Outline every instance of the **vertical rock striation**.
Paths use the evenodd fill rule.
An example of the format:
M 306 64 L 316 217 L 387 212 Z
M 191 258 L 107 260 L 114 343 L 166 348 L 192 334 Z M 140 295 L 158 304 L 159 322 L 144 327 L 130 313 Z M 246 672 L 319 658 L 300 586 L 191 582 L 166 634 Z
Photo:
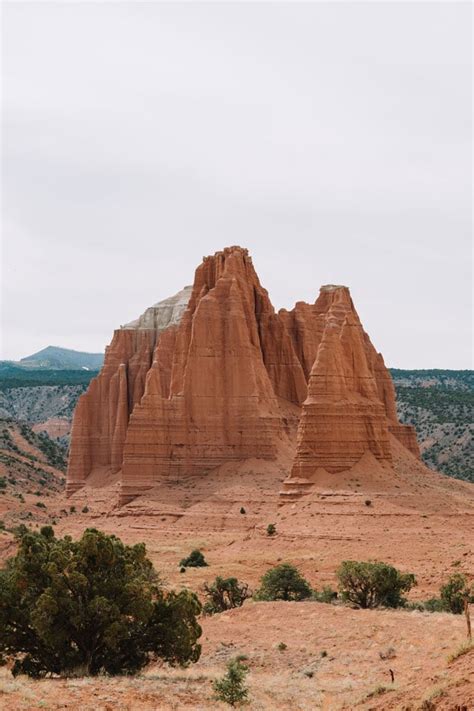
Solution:
M 168 339 L 174 342 L 171 364 L 169 360 L 171 349 L 167 343 L 158 343 L 154 362 L 147 379 L 145 394 L 131 417 L 124 451 L 121 502 L 125 502 L 163 477 L 179 477 L 185 474 L 201 474 L 223 463 L 253 457 L 275 459 L 277 440 L 282 435 L 279 404 L 263 359 L 260 337 L 260 323 L 275 314 L 267 294 L 261 286 L 247 251 L 234 246 L 205 259 L 196 272 L 192 294 L 180 324 Z M 170 373 L 170 378 L 162 379 L 161 374 L 165 367 Z M 281 333 L 290 348 L 288 337 Z
M 75 411 L 72 429 L 66 489 L 68 495 L 81 488 L 93 470 L 117 472 L 121 469 L 123 450 L 130 414 L 144 393 L 146 377 L 152 362 L 153 351 L 160 333 L 171 325 L 179 321 L 189 298 L 191 287 L 187 287 L 176 295 L 149 308 L 139 319 L 116 330 L 111 343 L 106 350 L 104 364 L 98 376 L 92 380 L 86 393 L 80 397 Z
M 275 312 L 265 289 L 261 285 L 247 250 L 233 246 L 204 259 L 196 271 L 193 286 L 146 310 L 140 318 L 116 330 L 101 372 L 78 403 L 74 418 L 67 483 L 68 495 L 80 488 L 97 472 L 121 472 L 121 504 L 166 478 L 202 474 L 224 463 L 253 457 L 274 460 L 282 443 L 291 446 L 287 436 L 293 431 L 284 415 L 291 403 L 292 412 L 301 412 L 297 438 L 297 453 L 287 488 L 295 492 L 313 482 L 318 467 L 334 472 L 351 467 L 369 450 L 379 461 L 391 462 L 389 431 L 416 455 L 417 445 L 413 428 L 401 426 L 396 417 L 394 387 L 381 355 L 375 351 L 359 320 L 347 287 L 324 286 L 315 304 L 297 303 L 292 311 Z
M 392 459 L 389 435 L 390 431 L 416 454 L 413 442 L 398 422 L 396 414 L 394 387 L 381 355 L 376 352 L 358 317 L 347 287 L 330 285 L 323 287 L 312 312 L 318 323 L 313 332 L 319 337 L 312 342 L 316 347 L 316 353 L 309 377 L 307 397 L 303 404 L 297 435 L 297 450 L 291 474 L 285 483 L 283 494 L 288 490 L 293 494 L 305 491 L 309 483 L 316 483 L 319 468 L 334 473 L 350 469 L 367 452 L 371 452 L 377 460 L 390 464 Z M 416 437 L 413 430 L 413 438 L 416 446 Z

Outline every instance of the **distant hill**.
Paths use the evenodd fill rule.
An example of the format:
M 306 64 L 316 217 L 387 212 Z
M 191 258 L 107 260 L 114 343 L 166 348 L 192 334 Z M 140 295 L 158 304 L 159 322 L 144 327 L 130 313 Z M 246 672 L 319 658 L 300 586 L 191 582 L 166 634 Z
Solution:
M 102 366 L 105 354 L 81 352 L 69 349 L 53 346 L 48 346 L 40 351 L 31 355 L 21 359 L 17 365 L 24 367 L 28 367 L 50 369 L 63 369 L 70 370 L 77 369 L 98 370 Z
M 62 369 L 23 367 L 14 362 L 0 361 L 0 391 L 9 390 L 15 388 L 19 388 L 45 386 L 55 386 L 88 385 L 91 379 L 97 375 L 98 370 L 78 369 Z
M 424 462 L 431 468 L 456 478 L 474 482 L 474 372 L 470 370 L 459 371 L 445 370 L 406 370 L 390 369 L 396 389 L 398 415 L 403 423 L 415 425 Z

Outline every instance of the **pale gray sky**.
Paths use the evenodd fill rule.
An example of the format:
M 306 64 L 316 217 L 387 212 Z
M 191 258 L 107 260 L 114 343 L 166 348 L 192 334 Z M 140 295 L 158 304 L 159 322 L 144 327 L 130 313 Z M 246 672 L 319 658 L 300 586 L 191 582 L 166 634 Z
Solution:
M 291 307 L 296 300 L 314 301 L 322 283 L 348 284 L 364 326 L 390 366 L 411 368 L 471 368 L 471 199 L 472 162 L 471 67 L 471 3 L 371 3 L 83 3 L 3 2 L 2 193 L 2 358 L 19 358 L 50 344 L 98 352 L 110 341 L 113 329 L 190 282 L 201 257 L 233 243 L 248 247 L 260 277 L 276 307 Z

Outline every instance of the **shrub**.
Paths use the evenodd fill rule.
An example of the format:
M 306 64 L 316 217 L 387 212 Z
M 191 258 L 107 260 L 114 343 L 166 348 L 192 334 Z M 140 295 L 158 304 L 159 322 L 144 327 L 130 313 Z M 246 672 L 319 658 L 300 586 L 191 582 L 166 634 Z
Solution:
M 48 539 L 52 539 L 55 535 L 52 526 L 47 525 L 43 526 L 42 526 L 40 530 L 40 534 L 44 537 Z
M 239 659 L 233 659 L 227 665 L 227 672 L 222 678 L 214 681 L 213 686 L 217 700 L 222 701 L 233 707 L 238 703 L 242 703 L 246 701 L 248 697 L 248 689 L 245 685 L 245 678 L 248 672 L 248 667 L 242 663 Z
M 46 505 L 42 502 L 40 501 L 36 503 L 36 506 L 40 508 L 46 508 Z
M 89 511 L 89 509 L 87 505 L 82 508 L 82 513 L 88 513 Z
M 287 645 L 283 642 L 280 642 L 277 647 L 279 651 L 285 651 L 287 649 Z
M 464 599 L 466 596 L 470 597 L 470 593 L 465 576 L 459 573 L 455 573 L 448 579 L 447 583 L 440 588 L 440 597 L 444 610 L 448 611 L 454 614 L 462 614 L 464 610 Z
M 272 536 L 275 535 L 276 531 L 276 527 L 275 524 L 271 523 L 270 525 L 269 523 L 266 529 L 266 532 L 268 536 Z
M 246 514 L 246 511 L 244 507 L 241 507 L 240 510 L 240 514 Z
M 313 599 L 319 602 L 326 603 L 330 603 L 334 601 L 338 597 L 338 593 L 329 586 L 324 586 L 321 591 L 313 590 L 312 595 Z
M 5 530 L 5 522 L 2 520 L 0 520 L 0 530 Z
M 199 549 L 194 549 L 187 558 L 182 559 L 179 564 L 180 567 L 205 567 L 209 566 L 205 559 L 203 554 Z
M 201 606 L 196 596 L 188 591 L 165 593 L 142 544 L 127 547 L 116 536 L 109 536 L 94 529 L 87 529 L 77 542 L 67 536 L 61 539 L 28 531 L 22 533 L 17 553 L 0 572 L 0 657 L 2 662 L 13 661 L 13 675 L 22 673 L 39 678 L 49 673 L 67 675 L 80 673 L 89 675 L 135 673 L 151 661 L 160 658 L 172 664 L 184 664 L 196 661 L 200 655 L 200 645 L 196 642 L 202 633 L 196 618 L 200 614 Z
M 339 587 L 342 599 L 348 601 L 361 608 L 372 608 L 382 606 L 393 608 L 403 606 L 406 601 L 402 596 L 402 592 L 408 592 L 416 583 L 415 575 L 408 573 L 402 573 L 394 567 L 386 563 L 374 561 L 363 562 L 353 561 L 343 561 L 336 572 L 339 582 Z
M 251 593 L 246 583 L 241 583 L 234 576 L 226 579 L 218 576 L 211 585 L 205 584 L 203 588 L 208 601 L 204 604 L 203 611 L 207 614 L 213 614 L 222 612 L 226 610 L 242 606 L 245 600 L 251 597 Z
M 365 505 L 368 507 L 370 507 L 372 503 L 372 501 L 368 499 L 366 500 L 365 501 Z
M 284 563 L 268 570 L 261 579 L 261 585 L 255 596 L 258 600 L 272 601 L 273 600 L 298 601 L 309 598 L 312 594 L 312 590 L 309 584 L 294 566 L 288 563 Z
M 431 612 L 440 612 L 445 611 L 445 607 L 442 600 L 434 597 L 427 600 L 421 605 L 421 609 L 425 609 L 426 611 Z M 420 609 L 418 607 L 415 609 Z
M 75 513 L 76 511 L 76 507 L 73 505 L 71 505 L 69 511 L 70 509 L 70 513 Z

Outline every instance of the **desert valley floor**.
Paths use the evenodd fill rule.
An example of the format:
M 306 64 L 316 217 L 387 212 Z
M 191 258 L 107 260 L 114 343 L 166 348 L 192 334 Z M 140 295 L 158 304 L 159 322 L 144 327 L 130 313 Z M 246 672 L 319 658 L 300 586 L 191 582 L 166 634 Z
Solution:
M 35 509 L 33 527 L 55 518 L 57 534 L 79 535 L 85 527 L 96 527 L 121 537 L 127 543 L 145 541 L 152 562 L 170 587 L 186 586 L 200 594 L 203 582 L 233 575 L 255 587 L 265 570 L 283 560 L 295 564 L 315 588 L 336 584 L 334 572 L 341 559 L 380 559 L 416 575 L 418 584 L 410 594 L 410 600 L 427 599 L 453 571 L 472 572 L 474 563 L 474 486 L 433 473 L 393 439 L 394 468 L 379 463 L 369 454 L 349 471 L 318 482 L 308 495 L 283 504 L 279 492 L 290 462 L 282 452 L 277 465 L 257 459 L 244 461 L 238 467 L 225 465 L 204 477 L 190 477 L 169 481 L 125 506 L 117 507 L 119 481 L 99 475 L 89 485 L 66 500 L 62 494 L 51 494 L 45 512 Z M 87 711 L 121 709 L 203 709 L 226 708 L 213 699 L 211 681 L 221 675 L 226 661 L 240 653 L 247 656 L 249 668 L 250 709 L 413 709 L 474 709 L 474 651 L 447 660 L 467 641 L 464 616 L 401 610 L 362 610 L 314 602 L 248 602 L 241 608 L 203 619 L 202 654 L 198 663 L 185 670 L 153 665 L 140 677 L 32 681 L 13 677 L 4 668 L 0 678 L 0 709 L 73 708 Z M 210 567 L 179 571 L 179 560 L 197 546 L 203 550 Z M 2 558 L 15 551 L 12 535 L 0 533 Z M 1 496 L 0 516 L 22 504 Z M 267 523 L 276 524 L 276 536 L 266 536 Z M 26 497 L 26 506 L 33 510 L 34 497 Z M 393 670 L 396 679 L 392 685 L 389 670 Z

